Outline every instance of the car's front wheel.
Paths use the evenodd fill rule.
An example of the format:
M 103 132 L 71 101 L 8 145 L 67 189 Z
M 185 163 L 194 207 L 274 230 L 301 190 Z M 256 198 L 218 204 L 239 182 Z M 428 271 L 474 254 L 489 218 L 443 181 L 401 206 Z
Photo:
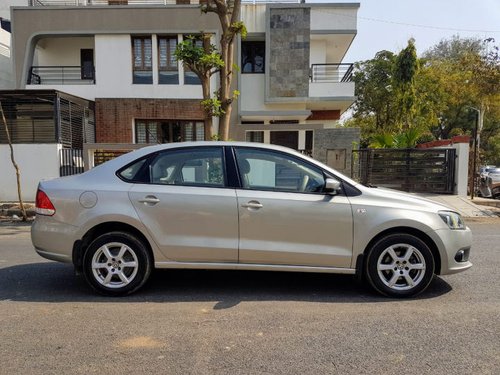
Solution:
M 385 295 L 393 297 L 408 297 L 416 295 L 426 289 L 432 280 L 434 273 L 435 264 L 432 252 L 424 241 L 410 234 L 392 234 L 382 238 L 374 244 L 367 254 L 365 266 L 365 273 L 370 284 L 377 291 Z
M 149 251 L 139 239 L 129 233 L 121 232 L 111 232 L 97 237 L 89 246 L 84 256 L 83 263 L 83 272 L 86 280 L 91 287 L 98 292 L 105 295 L 116 296 L 130 294 L 139 289 L 147 280 L 151 272 L 152 266 L 152 260 Z

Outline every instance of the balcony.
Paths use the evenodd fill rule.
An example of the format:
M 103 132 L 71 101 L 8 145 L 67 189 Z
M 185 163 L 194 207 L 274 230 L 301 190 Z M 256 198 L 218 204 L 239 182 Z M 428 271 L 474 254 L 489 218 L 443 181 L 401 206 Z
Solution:
M 95 84 L 95 70 L 93 66 L 86 67 L 76 66 L 32 66 L 29 71 L 27 83 L 29 85 L 91 85 Z
M 96 6 L 119 5 L 165 5 L 188 4 L 199 4 L 199 0 L 30 0 L 29 5 L 33 7 L 54 6 Z
M 309 99 L 307 105 L 308 109 L 321 110 L 330 109 L 332 101 L 335 101 L 341 111 L 345 111 L 353 102 L 355 98 L 354 93 L 354 82 L 352 81 L 353 73 L 353 64 L 345 63 L 346 64 L 312 64 L 310 70 Z
M 137 6 L 146 5 L 197 5 L 204 2 L 201 0 L 29 0 L 29 6 L 35 7 L 52 6 L 96 6 L 119 5 L 133 5 Z M 255 4 L 278 3 L 300 3 L 300 0 L 242 0 L 242 4 Z
M 353 73 L 353 64 L 345 63 L 338 64 L 312 64 L 310 71 L 310 78 L 311 82 L 324 82 L 322 83 L 331 82 L 351 82 Z

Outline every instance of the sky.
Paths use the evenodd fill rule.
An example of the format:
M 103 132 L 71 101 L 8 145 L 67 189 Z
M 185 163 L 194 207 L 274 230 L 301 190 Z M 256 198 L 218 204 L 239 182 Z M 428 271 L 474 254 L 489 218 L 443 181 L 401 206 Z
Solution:
M 500 46 L 500 0 L 360 0 L 357 22 L 358 26 L 358 32 L 343 62 L 353 62 L 373 58 L 378 51 L 385 50 L 397 52 L 406 46 L 408 39 L 413 37 L 416 42 L 417 51 L 419 55 L 443 39 L 447 39 L 456 34 L 462 37 L 478 37 L 482 39 L 489 37 L 495 38 L 496 44 Z M 326 2 L 357 2 L 344 0 L 329 0 Z

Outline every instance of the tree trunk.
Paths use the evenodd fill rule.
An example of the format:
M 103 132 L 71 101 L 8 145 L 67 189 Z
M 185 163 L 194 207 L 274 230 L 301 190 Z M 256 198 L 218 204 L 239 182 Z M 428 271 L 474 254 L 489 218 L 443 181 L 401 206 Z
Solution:
M 213 118 L 211 113 L 204 108 L 204 141 L 208 141 L 212 140 L 213 134 Z M 210 93 L 210 78 L 209 76 L 205 79 L 201 79 L 203 96 L 205 100 L 211 98 Z
M 229 124 L 229 120 L 227 114 L 228 109 L 231 105 L 228 105 L 230 99 L 229 94 L 228 80 L 230 83 L 230 69 L 232 69 L 232 61 L 229 60 L 229 45 L 227 41 L 227 37 L 224 33 L 221 37 L 221 47 L 222 57 L 225 64 L 220 71 L 220 94 L 221 108 L 223 113 L 219 121 L 219 136 L 221 140 L 226 141 L 228 140 Z
M 16 162 L 15 162 L 13 146 L 11 141 L 10 134 L 5 116 L 1 102 L 0 105 L 0 110 L 2 119 L 5 129 L 7 139 L 10 149 L 10 155 L 11 161 L 16 172 L 17 192 L 22 215 L 22 220 L 27 222 L 27 216 L 26 212 L 22 198 L 21 190 L 20 177 L 20 171 L 18 166 Z
M 233 95 L 231 88 L 234 60 L 234 45 L 236 33 L 232 28 L 232 25 L 240 20 L 241 0 L 234 0 L 234 3 L 227 10 L 226 14 L 217 13 L 222 27 L 222 33 L 220 42 L 222 58 L 225 64 L 220 71 L 220 95 L 221 107 L 224 112 L 219 121 L 219 135 L 221 140 L 227 141 L 229 138 L 229 133 L 233 99 Z

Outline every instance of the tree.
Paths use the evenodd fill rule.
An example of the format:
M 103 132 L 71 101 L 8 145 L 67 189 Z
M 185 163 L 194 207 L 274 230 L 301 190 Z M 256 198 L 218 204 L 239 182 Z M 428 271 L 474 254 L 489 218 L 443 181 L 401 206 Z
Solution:
M 237 35 L 246 36 L 246 29 L 244 25 L 240 20 L 241 0 L 205 0 L 201 6 L 202 13 L 214 13 L 218 16 L 221 27 L 220 49 L 218 51 L 215 46 L 208 47 L 204 41 L 203 54 L 194 53 L 190 62 L 183 56 L 182 49 L 182 44 L 178 47 L 179 55 L 179 60 L 183 61 L 189 66 L 203 65 L 203 61 L 209 60 L 212 64 L 217 60 L 217 64 L 209 68 L 209 64 L 199 71 L 200 74 L 193 69 L 202 82 L 203 94 L 203 105 L 206 112 L 206 119 L 210 115 L 219 117 L 219 129 L 217 138 L 221 140 L 227 140 L 229 137 L 230 121 L 232 109 L 232 104 L 239 94 L 236 90 L 231 90 L 233 74 L 235 68 L 234 59 L 234 45 Z M 220 87 L 214 92 L 215 97 L 211 97 L 209 80 L 211 75 L 207 75 L 207 71 L 213 72 L 218 71 L 220 80 Z M 206 35 L 203 31 L 201 35 Z M 206 40 L 205 36 L 202 40 Z M 218 54 L 218 61 L 216 58 Z
M 414 40 L 410 39 L 407 47 L 397 55 L 389 51 L 381 51 L 377 53 L 374 59 L 355 64 L 354 79 L 357 99 L 355 103 L 353 121 L 348 121 L 347 126 L 362 125 L 362 143 L 374 145 L 381 147 L 396 147 L 398 143 L 402 145 L 409 144 L 402 141 L 408 137 L 402 135 L 398 138 L 399 133 L 407 134 L 411 127 L 422 128 L 421 121 L 416 120 L 419 100 L 417 95 L 416 78 L 419 72 L 419 61 L 416 55 Z M 423 134 L 419 129 L 418 134 Z
M 419 61 L 417 57 L 414 39 L 410 39 L 406 48 L 403 49 L 397 56 L 394 63 L 393 84 L 396 95 L 397 106 L 398 114 L 397 119 L 399 127 L 404 130 L 410 129 L 416 114 L 416 103 L 417 105 L 415 78 L 419 69 Z
M 177 46 L 175 53 L 177 59 L 184 62 L 199 78 L 201 82 L 203 98 L 202 104 L 204 109 L 205 117 L 204 122 L 205 136 L 205 140 L 211 140 L 213 136 L 213 116 L 219 116 L 221 111 L 220 102 L 217 97 L 211 98 L 210 79 L 214 73 L 219 71 L 224 64 L 219 53 L 217 51 L 215 46 L 210 43 L 211 34 L 201 33 L 201 47 L 197 42 L 198 41 L 194 36 L 189 37 Z
M 11 161 L 16 173 L 16 177 L 18 197 L 19 203 L 21 209 L 22 219 L 23 221 L 27 221 L 27 216 L 26 212 L 22 198 L 21 190 L 20 175 L 20 170 L 18 165 L 15 160 L 13 146 L 11 141 L 10 134 L 8 126 L 3 109 L 2 103 L 0 101 L 0 109 L 2 121 L 4 125 L 4 129 L 6 134 L 7 141 L 9 145 L 10 149 L 10 155 Z
M 434 46 L 424 52 L 422 57 L 426 60 L 438 60 L 442 61 L 444 60 L 459 61 L 462 56 L 466 53 L 482 54 L 483 48 L 483 43 L 481 39 L 475 38 L 460 38 L 457 34 L 448 39 L 443 39 Z
M 395 125 L 395 120 L 394 112 L 395 100 L 394 93 L 392 89 L 392 73 L 395 59 L 395 55 L 389 51 L 379 51 L 373 59 L 355 63 L 354 69 L 353 80 L 355 84 L 355 94 L 357 99 L 354 104 L 354 118 L 363 118 L 372 117 L 374 130 L 379 131 L 382 129 L 388 130 Z
M 473 135 L 475 124 L 476 113 L 471 107 L 479 109 L 484 127 L 479 127 L 479 135 L 484 143 L 482 153 L 491 160 L 497 160 L 494 153 L 497 148 L 494 143 L 500 139 L 496 136 L 500 131 L 500 61 L 497 47 L 492 39 L 481 40 L 472 38 L 464 39 L 454 37 L 449 40 L 443 40 L 424 54 L 422 59 L 417 58 L 414 42 L 410 40 L 407 47 L 396 55 L 389 51 L 380 51 L 373 59 L 357 63 L 354 77 L 357 99 L 353 107 L 353 116 L 344 125 L 361 127 L 362 146 L 375 145 L 382 147 L 393 147 L 397 142 L 393 137 L 405 137 L 401 133 L 414 128 L 421 134 L 419 141 L 424 140 L 428 141 L 431 135 L 436 139 L 445 139 L 461 134 Z M 411 144 L 409 137 L 404 143 Z
M 439 88 L 442 93 L 442 102 L 446 104 L 441 109 L 438 114 L 439 122 L 434 132 L 438 138 L 448 138 L 452 135 L 459 134 L 474 134 L 476 118 L 476 113 L 472 108 L 476 109 L 479 113 L 479 123 L 477 135 L 478 147 L 484 130 L 487 125 L 489 130 L 486 136 L 486 140 L 491 137 L 493 142 L 498 128 L 495 126 L 500 120 L 497 109 L 500 102 L 500 60 L 497 46 L 492 38 L 482 40 L 475 38 L 460 39 L 456 36 L 448 40 L 444 40 L 424 54 L 426 58 L 426 72 L 439 82 Z

